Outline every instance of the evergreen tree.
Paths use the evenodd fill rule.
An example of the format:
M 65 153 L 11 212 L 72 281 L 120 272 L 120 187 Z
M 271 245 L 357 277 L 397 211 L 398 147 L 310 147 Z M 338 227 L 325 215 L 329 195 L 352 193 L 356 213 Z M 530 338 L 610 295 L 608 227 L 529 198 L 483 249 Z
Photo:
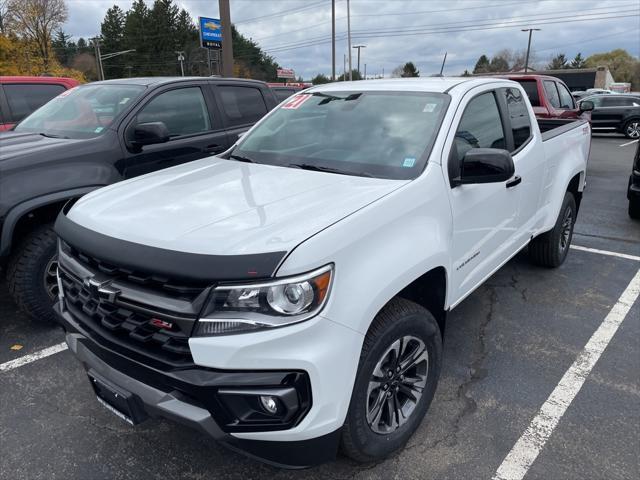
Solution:
M 417 69 L 413 62 L 406 62 L 402 68 L 401 78 L 402 77 L 419 77 L 420 73 Z
M 584 68 L 586 65 L 586 60 L 582 57 L 581 53 L 577 53 L 577 54 L 571 62 L 570 67 L 575 69 L 580 68 Z
M 311 81 L 314 85 L 330 83 L 332 81 L 331 80 L 328 76 L 321 73 L 320 73 L 313 77 Z
M 61 28 L 55 34 L 51 43 L 56 57 L 63 67 L 68 67 L 71 59 L 75 52 L 72 46 L 75 47 L 75 43 L 70 42 L 71 36 L 66 34 Z
M 149 18 L 149 11 L 144 0 L 135 0 L 130 9 L 126 12 L 123 35 L 123 49 L 135 49 L 136 51 L 127 57 L 127 63 L 129 62 L 135 66 L 134 76 L 144 76 L 152 73 L 148 68 L 150 54 L 148 42 L 152 40 L 146 38 L 150 35 L 146 32 Z
M 490 62 L 487 56 L 483 54 L 483 56 L 482 54 L 476 63 L 472 73 L 477 74 L 486 73 L 490 71 Z
M 491 58 L 489 69 L 490 72 L 505 72 L 509 71 L 510 67 L 508 61 L 503 56 L 497 55 Z
M 569 68 L 566 57 L 564 53 L 560 53 L 552 58 L 551 62 L 547 65 L 547 69 L 551 70 L 564 69 Z
M 101 50 L 102 54 L 113 53 L 124 50 L 123 45 L 125 18 L 124 12 L 116 5 L 108 9 L 101 25 L 102 46 Z M 106 61 L 103 64 L 106 78 L 115 78 L 122 77 L 124 72 L 120 57 L 114 57 L 114 59 Z

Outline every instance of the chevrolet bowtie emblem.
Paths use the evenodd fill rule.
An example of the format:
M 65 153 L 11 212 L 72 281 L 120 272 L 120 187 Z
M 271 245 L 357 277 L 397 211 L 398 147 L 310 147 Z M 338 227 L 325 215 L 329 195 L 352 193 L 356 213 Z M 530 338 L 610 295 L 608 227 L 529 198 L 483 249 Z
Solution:
M 97 301 L 104 300 L 110 303 L 114 303 L 116 298 L 121 292 L 117 289 L 109 285 L 111 280 L 100 281 L 94 277 L 86 277 L 83 282 L 84 286 L 88 289 L 91 298 Z

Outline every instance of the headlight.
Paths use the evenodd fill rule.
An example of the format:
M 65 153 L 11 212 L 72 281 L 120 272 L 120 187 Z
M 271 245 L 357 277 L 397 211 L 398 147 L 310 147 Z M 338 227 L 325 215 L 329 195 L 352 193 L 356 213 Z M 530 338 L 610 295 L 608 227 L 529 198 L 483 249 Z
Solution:
M 245 332 L 288 325 L 306 320 L 318 314 L 325 304 L 329 294 L 333 273 L 333 265 L 328 265 L 311 272 L 297 276 L 257 283 L 237 285 L 221 285 L 215 288 L 204 315 L 198 320 L 195 336 L 211 336 Z

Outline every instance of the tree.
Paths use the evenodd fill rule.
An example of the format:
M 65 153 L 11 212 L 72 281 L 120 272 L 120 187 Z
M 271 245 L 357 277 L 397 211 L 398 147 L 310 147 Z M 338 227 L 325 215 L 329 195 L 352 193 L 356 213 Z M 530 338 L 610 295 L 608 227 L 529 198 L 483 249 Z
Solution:
M 507 72 L 511 69 L 508 60 L 504 54 L 497 54 L 492 57 L 489 68 L 489 72 Z
M 403 77 L 407 78 L 408 77 L 420 77 L 419 72 L 413 62 L 408 62 L 403 65 L 399 65 L 399 66 L 392 70 L 391 75 L 394 78 Z
M 577 54 L 571 62 L 570 64 L 570 68 L 576 69 L 580 68 L 584 68 L 586 63 L 581 54 L 582 53 L 577 53 Z
M 21 37 L 33 42 L 42 60 L 45 71 L 49 68 L 53 57 L 51 48 L 52 34 L 67 20 L 67 10 L 64 0 L 9 0 L 7 4 L 8 16 L 6 20 L 7 28 Z
M 314 85 L 330 83 L 332 81 L 331 80 L 328 76 L 321 73 L 320 73 L 313 77 L 311 81 Z
M 632 56 L 625 49 L 616 49 L 609 52 L 596 54 L 589 56 L 585 62 L 585 67 L 598 67 L 603 66 L 608 67 L 615 81 L 620 82 L 628 82 L 632 84 L 632 90 L 640 90 L 640 60 Z
M 486 73 L 490 72 L 490 62 L 487 56 L 483 54 L 479 58 L 473 70 L 474 75 L 475 74 L 479 74 Z
M 472 76 L 472 75 L 466 68 L 463 73 L 460 75 L 463 77 L 468 77 Z
M 354 81 L 358 80 L 362 80 L 362 78 L 360 74 L 357 69 L 352 69 L 352 78 Z M 344 81 L 345 79 L 345 74 L 341 74 L 337 79 L 339 81 Z M 347 72 L 346 76 L 346 80 L 349 80 L 349 76 Z
M 564 69 L 569 68 L 566 57 L 564 53 L 560 53 L 553 57 L 550 62 L 547 66 L 547 69 L 552 70 Z
M 125 16 L 124 12 L 116 5 L 108 9 L 101 25 L 101 35 L 102 39 L 101 52 L 104 54 L 109 53 L 113 53 L 124 50 L 123 45 L 124 34 Z M 105 76 L 112 77 L 119 77 L 123 76 L 124 69 L 118 63 L 108 62 L 104 62 L 103 67 L 105 71 Z M 118 62 L 117 56 L 115 62 Z
M 56 33 L 51 43 L 52 48 L 56 57 L 61 64 L 66 67 L 69 65 L 70 57 L 74 54 L 70 50 L 70 44 L 71 36 L 66 34 L 63 30 L 59 29 Z

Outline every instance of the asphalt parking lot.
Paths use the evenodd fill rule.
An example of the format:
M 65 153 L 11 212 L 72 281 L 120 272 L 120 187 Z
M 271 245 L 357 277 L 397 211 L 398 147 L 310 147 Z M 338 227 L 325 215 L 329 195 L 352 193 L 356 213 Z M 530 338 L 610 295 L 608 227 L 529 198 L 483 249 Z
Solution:
M 279 470 L 256 462 L 219 446 L 202 435 L 170 422 L 153 420 L 132 428 L 98 404 L 82 369 L 67 350 L 0 372 L 0 479 L 230 479 L 234 478 L 311 479 L 329 478 L 416 479 L 492 479 L 510 452 L 518 453 L 517 444 L 566 373 L 584 353 L 585 346 L 606 319 L 614 319 L 621 303 L 626 314 L 617 317 L 619 327 L 602 353 L 574 397 L 570 397 L 555 426 L 542 432 L 545 441 L 535 443 L 540 453 L 527 467 L 526 479 L 640 479 L 640 301 L 635 297 L 619 299 L 640 270 L 640 223 L 627 217 L 626 187 L 635 146 L 620 136 L 599 135 L 593 138 L 586 190 L 572 244 L 586 248 L 572 250 L 564 266 L 554 271 L 531 266 L 525 252 L 518 255 L 452 313 L 446 330 L 442 378 L 429 414 L 404 450 L 379 464 L 359 465 L 341 457 L 335 462 L 304 471 Z M 63 333 L 57 328 L 38 325 L 23 317 L 9 299 L 4 285 L 0 284 L 0 365 L 63 342 Z

